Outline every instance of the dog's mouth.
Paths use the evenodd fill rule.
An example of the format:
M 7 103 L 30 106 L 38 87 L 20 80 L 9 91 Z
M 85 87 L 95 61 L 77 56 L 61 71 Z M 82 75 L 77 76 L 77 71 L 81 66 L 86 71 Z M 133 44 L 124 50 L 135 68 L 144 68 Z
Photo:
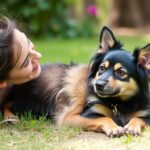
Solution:
M 118 88 L 108 87 L 102 90 L 99 90 L 95 89 L 95 92 L 98 96 L 103 97 L 114 97 L 118 95 L 120 93 L 120 89 Z

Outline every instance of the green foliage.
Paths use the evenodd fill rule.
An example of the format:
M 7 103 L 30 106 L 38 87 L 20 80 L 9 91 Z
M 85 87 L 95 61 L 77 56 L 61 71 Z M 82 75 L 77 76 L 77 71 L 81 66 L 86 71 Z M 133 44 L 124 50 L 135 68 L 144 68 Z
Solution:
M 19 21 L 19 24 L 25 28 L 24 32 L 32 36 L 37 37 L 74 37 L 89 36 L 93 35 L 93 34 L 95 30 L 95 21 L 93 20 L 94 16 L 87 15 L 87 11 L 83 12 L 85 16 L 80 22 L 76 17 L 72 17 L 72 10 L 77 8 L 76 7 L 76 1 L 74 0 L 6 0 L 1 3 L 0 8 L 1 14 L 6 13 L 14 18 Z M 78 1 L 78 3 L 83 3 L 83 1 Z M 84 5 L 81 9 L 83 9 Z
M 37 37 L 40 36 L 56 36 L 62 32 L 63 30 L 67 29 L 68 26 L 72 26 L 73 25 L 69 23 L 67 19 L 68 18 L 67 14 L 68 3 L 63 0 L 17 0 L 9 1 L 11 0 L 5 0 L 0 6 L 1 11 L 4 10 L 8 11 L 8 13 L 14 16 L 17 16 L 17 18 L 17 20 L 21 21 L 22 23 L 25 27 L 28 34 L 33 33 L 31 34 Z M 20 19 L 18 19 L 18 18 L 22 18 Z

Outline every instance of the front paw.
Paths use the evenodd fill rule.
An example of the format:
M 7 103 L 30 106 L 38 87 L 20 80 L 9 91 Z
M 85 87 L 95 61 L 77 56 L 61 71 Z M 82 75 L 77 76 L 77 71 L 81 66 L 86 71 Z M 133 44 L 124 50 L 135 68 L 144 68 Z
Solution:
M 111 119 L 108 119 L 107 117 L 106 123 L 105 121 L 105 125 L 104 123 L 102 130 L 103 128 L 103 132 L 105 132 L 107 136 L 112 137 L 119 137 L 124 135 L 125 133 L 125 131 L 123 127 L 119 126 Z
M 117 126 L 112 128 L 111 128 L 107 130 L 106 131 L 106 135 L 112 138 L 113 137 L 119 137 L 125 134 L 125 132 L 124 128 L 120 127 L 121 126 Z
M 140 118 L 132 118 L 126 126 L 124 127 L 126 134 L 129 134 L 135 136 L 139 136 L 141 134 L 142 130 L 146 125 L 146 123 Z

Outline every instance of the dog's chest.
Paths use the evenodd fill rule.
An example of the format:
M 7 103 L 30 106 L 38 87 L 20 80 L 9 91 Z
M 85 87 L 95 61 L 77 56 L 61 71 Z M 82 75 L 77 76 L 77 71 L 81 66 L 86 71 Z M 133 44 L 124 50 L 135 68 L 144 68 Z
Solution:
M 120 111 L 117 105 L 112 105 L 108 107 L 108 106 L 101 104 L 96 104 L 91 107 L 91 111 L 94 113 L 97 113 L 103 116 L 112 118 L 118 125 L 122 126 L 128 122 L 130 118 L 131 117 L 127 114 Z
M 97 98 L 93 96 L 91 98 L 91 95 L 88 99 L 87 107 L 86 108 L 85 112 L 86 112 L 85 116 L 87 117 L 99 117 L 97 116 L 109 117 L 113 119 L 118 125 L 122 126 L 126 124 L 131 118 L 132 117 L 132 113 L 126 108 L 122 105 L 117 104 L 113 104 L 103 103 L 105 102 L 98 100 L 97 102 Z M 92 116 L 91 115 L 92 113 Z

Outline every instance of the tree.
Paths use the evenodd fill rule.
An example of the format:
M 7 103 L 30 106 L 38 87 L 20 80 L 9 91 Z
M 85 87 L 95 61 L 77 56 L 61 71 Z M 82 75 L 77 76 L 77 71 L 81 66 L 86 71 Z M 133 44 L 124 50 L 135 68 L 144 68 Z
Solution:
M 112 0 L 112 6 L 110 16 L 110 24 L 115 27 L 124 27 L 141 28 L 146 28 L 150 26 L 150 7 L 149 9 L 150 1 L 148 0 Z

